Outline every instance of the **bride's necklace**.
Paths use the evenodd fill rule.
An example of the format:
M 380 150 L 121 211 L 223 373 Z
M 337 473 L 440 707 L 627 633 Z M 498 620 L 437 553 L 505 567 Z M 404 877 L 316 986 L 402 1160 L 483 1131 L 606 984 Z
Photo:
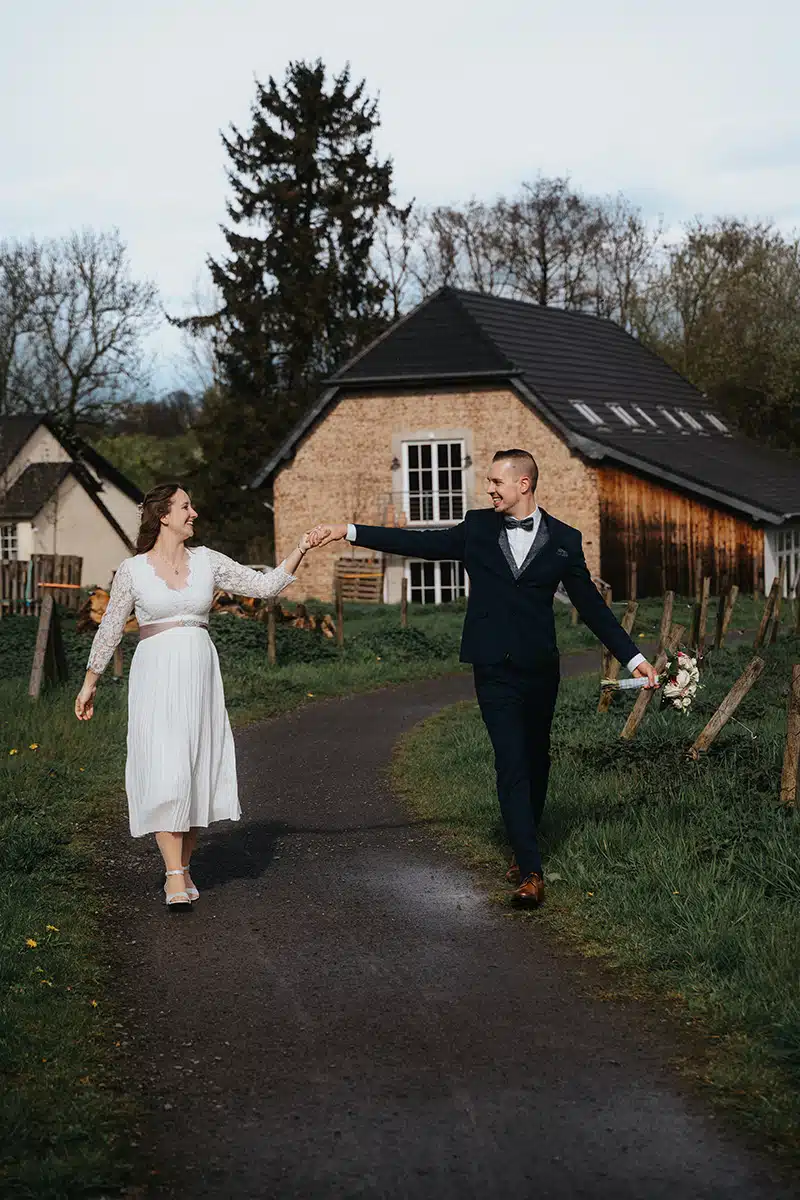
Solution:
M 156 553 L 174 573 L 177 577 L 180 574 L 180 567 L 175 565 L 156 547 L 155 549 Z

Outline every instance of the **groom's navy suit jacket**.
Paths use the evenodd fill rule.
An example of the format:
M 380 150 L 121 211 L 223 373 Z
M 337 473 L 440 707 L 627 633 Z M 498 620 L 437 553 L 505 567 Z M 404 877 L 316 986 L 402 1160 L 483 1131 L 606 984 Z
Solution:
M 553 607 L 554 594 L 560 581 L 584 622 L 617 659 L 626 664 L 639 652 L 602 599 L 585 564 L 580 532 L 542 511 L 539 530 L 526 560 L 518 569 L 509 547 L 503 517 L 491 509 L 468 510 L 462 523 L 444 530 L 416 531 L 400 528 L 356 525 L 356 544 L 382 552 L 415 558 L 462 561 L 469 576 L 470 591 L 461 645 L 461 661 L 482 666 L 508 661 L 531 670 L 558 660 Z

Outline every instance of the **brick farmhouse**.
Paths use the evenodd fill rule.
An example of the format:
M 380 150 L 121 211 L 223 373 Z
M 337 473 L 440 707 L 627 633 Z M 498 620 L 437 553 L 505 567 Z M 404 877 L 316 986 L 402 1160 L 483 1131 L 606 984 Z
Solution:
M 706 397 L 652 352 L 611 321 L 519 301 L 444 288 L 418 306 L 331 378 L 317 402 L 251 482 L 257 489 L 271 489 L 278 556 L 285 554 L 302 530 L 322 519 L 433 528 L 457 522 L 467 508 L 487 505 L 485 475 L 495 449 L 520 447 L 532 450 L 541 471 L 537 499 L 547 511 L 582 530 L 589 568 L 621 597 L 628 595 L 634 563 L 639 596 L 694 590 L 698 561 L 717 589 L 727 580 L 748 591 L 769 585 L 783 560 L 791 583 L 800 571 L 800 460 L 760 445 L 731 430 Z M 386 601 L 399 600 L 402 576 L 408 576 L 411 600 L 438 602 L 458 597 L 468 585 L 460 564 L 385 559 L 378 562 Z M 331 599 L 341 543 L 307 557 L 293 595 Z M 345 549 L 357 562 L 370 553 Z

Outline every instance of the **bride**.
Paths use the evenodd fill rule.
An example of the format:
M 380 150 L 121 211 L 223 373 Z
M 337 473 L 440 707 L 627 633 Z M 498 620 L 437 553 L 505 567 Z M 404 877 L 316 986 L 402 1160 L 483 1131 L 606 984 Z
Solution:
M 197 514 L 187 493 L 177 482 L 154 487 L 143 501 L 136 556 L 123 560 L 113 579 L 108 606 L 92 644 L 85 679 L 74 705 L 77 718 L 86 721 L 93 716 L 97 681 L 111 659 L 133 609 L 138 620 L 140 641 L 130 666 L 129 683 L 126 779 L 131 834 L 136 838 L 154 832 L 166 868 L 165 895 L 170 911 L 187 911 L 199 895 L 188 869 L 199 829 L 219 820 L 240 818 L 234 746 L 226 709 L 217 653 L 208 633 L 208 622 L 215 589 L 266 599 L 277 597 L 295 578 L 294 574 L 306 552 L 319 542 L 320 536 L 307 533 L 279 567 L 262 573 L 241 565 L 210 548 L 186 548 Z

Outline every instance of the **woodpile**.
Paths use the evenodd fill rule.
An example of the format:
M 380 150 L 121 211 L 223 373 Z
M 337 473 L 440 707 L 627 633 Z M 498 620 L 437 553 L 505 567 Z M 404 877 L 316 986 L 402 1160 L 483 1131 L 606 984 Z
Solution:
M 94 589 L 80 607 L 77 614 L 76 628 L 78 632 L 85 632 L 100 624 L 109 603 L 110 594 L 108 590 L 99 587 Z M 138 622 L 133 614 L 126 623 L 124 633 L 138 632 Z
M 336 624 L 331 614 L 326 614 L 319 618 L 309 611 L 304 604 L 298 603 L 292 609 L 274 605 L 276 623 L 288 625 L 311 632 L 319 632 L 328 639 L 336 638 Z M 236 617 L 267 622 L 270 605 L 268 601 L 234 596 L 228 592 L 216 591 L 211 609 L 212 613 L 227 613 Z M 78 632 L 85 632 L 99 625 L 106 611 L 110 597 L 109 590 L 95 587 L 78 611 L 76 628 Z M 129 633 L 138 631 L 137 619 L 132 615 L 126 624 L 124 632 Z

